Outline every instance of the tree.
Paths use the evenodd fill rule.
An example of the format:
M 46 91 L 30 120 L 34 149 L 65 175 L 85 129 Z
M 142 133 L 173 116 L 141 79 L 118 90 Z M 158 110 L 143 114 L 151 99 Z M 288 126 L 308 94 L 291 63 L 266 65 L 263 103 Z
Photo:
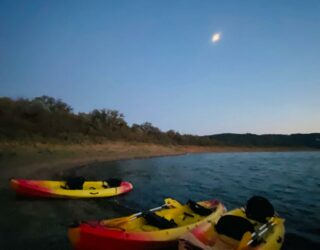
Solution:
M 58 112 L 71 113 L 72 111 L 72 107 L 67 104 L 60 99 L 55 99 L 55 98 L 44 95 L 43 96 L 34 98 L 32 101 L 41 103 L 44 107 L 46 109 L 50 111 L 51 112 Z

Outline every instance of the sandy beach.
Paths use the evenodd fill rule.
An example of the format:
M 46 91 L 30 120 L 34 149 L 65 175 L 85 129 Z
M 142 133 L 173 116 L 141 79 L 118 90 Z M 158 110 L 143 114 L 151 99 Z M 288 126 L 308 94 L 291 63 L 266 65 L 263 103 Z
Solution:
M 249 152 L 278 151 L 309 150 L 300 148 L 281 148 L 277 147 L 267 148 L 245 147 L 238 147 L 216 146 L 212 147 L 204 146 L 193 146 L 163 145 L 147 143 L 127 142 L 120 141 L 114 142 L 109 141 L 101 144 L 59 144 L 29 143 L 12 142 L 0 143 L 0 169 L 3 178 L 17 177 L 18 178 L 40 178 L 49 177 L 53 174 L 71 168 L 91 164 L 89 163 L 128 159 L 155 157 L 193 153 L 218 152 Z

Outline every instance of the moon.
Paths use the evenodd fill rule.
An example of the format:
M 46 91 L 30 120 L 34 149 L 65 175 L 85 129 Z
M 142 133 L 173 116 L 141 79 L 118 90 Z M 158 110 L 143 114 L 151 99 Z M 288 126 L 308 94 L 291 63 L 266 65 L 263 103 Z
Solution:
M 213 43 L 214 43 L 218 42 L 221 38 L 221 33 L 215 33 L 212 35 L 212 39 L 211 39 Z

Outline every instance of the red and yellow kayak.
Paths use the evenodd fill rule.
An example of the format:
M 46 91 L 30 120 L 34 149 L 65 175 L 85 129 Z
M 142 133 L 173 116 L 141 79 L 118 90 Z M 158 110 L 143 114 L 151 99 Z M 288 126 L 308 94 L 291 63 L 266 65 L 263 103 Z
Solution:
M 11 179 L 10 183 L 12 188 L 20 195 L 32 197 L 62 198 L 98 198 L 109 197 L 118 195 L 126 193 L 132 190 L 134 186 L 130 183 L 125 181 L 120 181 L 117 186 L 108 186 L 108 182 L 107 184 L 106 181 L 84 181 L 81 189 L 69 189 L 66 185 L 65 181 L 36 180 L 17 179 Z
M 146 214 L 142 216 L 130 216 L 107 220 L 82 223 L 78 226 L 69 228 L 68 235 L 74 249 L 81 250 L 87 250 L 91 249 L 100 250 L 123 250 L 127 249 L 134 250 L 148 250 L 177 248 L 178 244 L 178 238 L 182 235 L 196 227 L 206 222 L 215 223 L 225 211 L 224 207 L 218 200 L 210 200 L 197 203 L 190 207 L 190 204 L 174 206 L 167 208 L 163 208 L 158 211 L 152 213 L 151 220 Z M 195 209 L 194 207 L 200 207 L 200 211 Z M 202 210 L 206 210 L 204 214 Z
M 255 197 L 251 200 L 256 200 L 264 202 L 263 206 L 259 206 L 257 211 L 248 213 L 248 205 L 247 209 L 239 208 L 232 210 L 222 216 L 214 226 L 210 223 L 204 223 L 181 237 L 179 240 L 179 250 L 193 250 L 197 249 L 210 250 L 280 250 L 284 240 L 285 229 L 284 224 L 284 219 L 274 214 L 273 208 L 260 197 Z M 266 216 L 259 216 L 264 213 Z M 265 213 L 262 210 L 268 211 Z

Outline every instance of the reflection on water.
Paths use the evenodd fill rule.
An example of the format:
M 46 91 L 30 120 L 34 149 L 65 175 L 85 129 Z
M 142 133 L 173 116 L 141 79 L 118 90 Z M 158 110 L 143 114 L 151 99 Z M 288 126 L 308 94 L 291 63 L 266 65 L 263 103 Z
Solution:
M 77 174 L 98 179 L 106 179 L 110 177 L 119 177 L 131 181 L 134 185 L 134 190 L 126 195 L 109 199 L 93 200 L 40 200 L 34 201 L 16 199 L 8 189 L 0 192 L 6 192 L 2 198 L 1 204 L 6 204 L 5 208 L 1 208 L 2 213 L 8 213 L 6 218 L 1 217 L 2 237 L 1 242 L 15 249 L 35 246 L 39 249 L 70 249 L 66 237 L 66 229 L 65 225 L 79 219 L 94 219 L 118 216 L 153 207 L 159 206 L 165 197 L 172 197 L 184 202 L 189 199 L 198 200 L 204 200 L 212 198 L 218 198 L 230 209 L 244 205 L 247 199 L 253 195 L 261 195 L 267 197 L 273 204 L 278 213 L 286 219 L 286 239 L 283 249 L 319 249 L 320 243 L 319 235 L 320 231 L 320 152 L 293 152 L 291 153 L 234 153 L 194 154 L 172 157 L 165 157 L 137 160 L 130 160 L 102 163 L 76 169 L 70 172 L 56 175 L 57 179 L 62 175 Z M 17 235 L 26 243 L 13 242 Z

